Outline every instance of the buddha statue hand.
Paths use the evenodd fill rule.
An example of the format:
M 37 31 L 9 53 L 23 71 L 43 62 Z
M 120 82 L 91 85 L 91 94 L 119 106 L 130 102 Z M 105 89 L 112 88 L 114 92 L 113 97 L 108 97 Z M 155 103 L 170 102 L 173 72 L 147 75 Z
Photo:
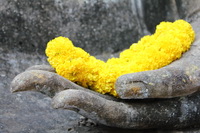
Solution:
M 198 91 L 200 87 L 200 29 L 198 25 L 199 21 L 192 22 L 192 25 L 196 33 L 196 39 L 189 50 L 178 60 L 160 69 L 155 70 L 123 75 L 118 78 L 115 85 L 119 98 L 107 95 L 103 95 L 88 89 L 82 87 L 60 76 L 54 72 L 54 69 L 49 66 L 43 65 L 34 66 L 28 69 L 14 78 L 11 84 L 11 92 L 32 90 L 40 92 L 52 97 L 52 104 L 53 108 L 60 108 L 74 111 L 99 123 L 109 126 L 122 128 L 137 129 L 164 128 L 183 128 L 193 126 L 198 126 L 200 123 L 200 94 Z

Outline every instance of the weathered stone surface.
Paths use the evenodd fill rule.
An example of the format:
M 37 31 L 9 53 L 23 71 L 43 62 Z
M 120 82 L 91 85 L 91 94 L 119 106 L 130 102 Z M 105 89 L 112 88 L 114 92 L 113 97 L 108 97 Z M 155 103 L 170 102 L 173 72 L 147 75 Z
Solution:
M 143 1 L 144 7 L 144 18 L 145 24 L 146 24 L 148 29 L 150 32 L 154 32 L 156 27 L 155 26 L 159 24 L 162 21 L 166 20 L 168 11 L 170 11 L 166 9 L 169 7 L 170 3 L 168 0 L 164 0 L 160 1 L 156 0 L 146 1 L 145 0 Z M 174 18 L 171 19 L 174 20 Z M 159 11 L 159 15 L 158 13 Z
M 37 91 L 47 95 L 47 96 L 52 97 L 57 93 L 64 90 L 69 89 L 83 90 L 88 92 L 93 93 L 107 99 L 110 99 L 115 100 L 115 98 L 109 97 L 105 95 L 102 95 L 98 93 L 88 89 L 86 89 L 78 85 L 59 75 L 54 72 L 49 72 L 49 70 L 50 68 L 45 65 L 37 65 L 27 69 L 26 71 L 19 74 L 12 80 L 11 85 L 11 92 L 26 91 Z M 34 69 L 36 70 L 31 70 Z
M 93 94 L 80 90 L 74 90 L 70 89 L 68 90 L 62 91 L 56 95 L 53 99 L 53 108 L 60 108 L 65 109 L 72 110 L 97 122 L 108 126 L 115 127 L 123 128 L 144 129 L 158 128 L 167 129 L 172 129 L 194 127 L 199 127 L 200 119 L 200 106 L 199 102 L 200 97 L 199 92 L 195 94 L 185 97 L 176 98 L 170 99 L 163 99 L 141 100 L 117 101 L 108 100 Z
M 35 92 L 27 92 L 23 93 L 11 94 L 9 90 L 11 81 L 17 73 L 19 73 L 29 66 L 33 64 L 41 64 L 45 63 L 45 57 L 33 55 L 30 55 L 22 53 L 7 53 L 1 49 L 0 50 L 0 107 L 0 133 L 21 133 L 36 132 L 41 133 L 50 132 L 48 133 L 58 132 L 65 133 L 68 129 L 73 128 L 77 125 L 78 128 L 78 122 L 81 117 L 73 112 L 67 111 L 58 110 L 60 111 L 54 111 L 51 106 L 51 99 L 42 94 Z
M 15 95 L 13 95 L 9 93 L 3 95 L 2 91 L 1 93 L 0 98 L 0 120 L 1 126 L 0 131 L 1 133 L 5 132 L 14 133 L 40 132 L 54 132 L 52 131 L 59 132 L 66 132 L 69 128 L 73 128 L 74 125 L 77 125 L 78 119 L 80 119 L 78 115 L 73 112 L 66 111 L 64 112 L 61 110 L 55 111 L 51 107 L 51 99 L 41 94 L 31 92 L 23 93 L 19 93 Z M 63 119 L 61 119 L 65 117 L 67 118 Z M 28 101 L 26 100 L 29 99 Z
M 191 0 L 190 2 L 186 0 L 176 0 L 176 2 L 178 13 L 181 19 L 182 18 L 183 18 L 190 22 L 191 22 L 200 17 L 199 12 L 200 11 L 199 6 L 199 0 Z
M 23 71 L 30 66 L 38 64 L 46 64 L 46 57 L 44 56 L 44 49 L 47 42 L 56 36 L 62 35 L 70 37 L 76 46 L 80 46 L 93 54 L 101 53 L 105 50 L 103 57 L 107 58 L 107 52 L 114 52 L 128 47 L 137 38 L 144 33 L 148 33 L 147 29 L 153 29 L 144 23 L 144 15 L 146 7 L 142 9 L 140 4 L 149 1 L 132 0 L 128 1 L 114 0 L 91 1 L 87 0 L 36 0 L 32 1 L 20 0 L 0 0 L 0 26 L 1 24 L 0 33 L 0 99 L 0 132 L 19 133 L 35 132 L 42 133 L 53 133 L 57 132 L 61 133 L 70 132 L 104 132 L 102 133 L 111 132 L 133 132 L 133 130 L 124 130 L 106 127 L 101 125 L 97 126 L 85 126 L 79 123 L 82 121 L 82 117 L 73 112 L 65 110 L 55 110 L 50 107 L 51 100 L 45 96 L 36 92 L 27 92 L 12 94 L 9 91 L 9 85 L 11 81 L 15 76 Z M 198 0 L 193 0 L 189 1 L 185 0 L 176 0 L 179 18 L 188 18 L 189 22 L 198 16 Z M 149 15 L 145 16 L 146 20 L 145 23 L 150 23 L 154 25 L 158 23 L 150 22 L 160 18 L 158 16 L 161 10 L 159 9 L 159 13 L 155 12 L 157 15 L 151 14 L 156 17 L 148 20 Z M 103 18 L 107 15 L 108 20 L 98 21 L 98 18 Z M 105 8 L 111 15 L 104 14 Z M 137 16 L 135 20 L 130 12 Z M 81 26 L 79 20 L 83 20 L 84 23 Z M 191 129 L 195 132 L 198 132 L 198 129 Z M 187 15 L 192 11 L 194 15 Z M 158 9 L 164 7 L 157 5 Z M 82 8 L 81 12 L 78 12 L 79 8 Z M 114 11 L 110 13 L 111 7 Z M 148 5 L 153 7 L 153 3 Z M 107 5 L 113 5 L 111 6 L 107 8 Z M 134 24 L 130 23 L 134 20 Z M 77 3 L 81 5 L 76 6 Z M 149 130 L 143 132 L 150 132 Z M 87 40 L 92 40 L 91 42 Z M 155 130 L 151 132 L 156 132 Z
M 36 65 L 32 66 L 26 69 L 26 71 L 33 70 L 42 70 L 50 72 L 54 72 L 55 74 L 55 69 L 53 68 L 49 65 Z
M 83 48 L 92 54 L 108 53 L 108 52 L 112 53 L 129 47 L 132 43 L 138 40 L 138 39 L 145 34 L 142 32 L 139 33 L 141 23 L 139 18 L 137 18 L 137 12 L 136 8 L 132 9 L 132 4 L 135 4 L 131 1 L 121 0 L 61 0 L 38 0 L 34 1 L 18 0 L 1 0 L 0 3 L 0 17 L 2 21 L 0 23 L 1 27 L 0 34 L 0 38 L 2 38 L 0 45 L 9 49 L 21 51 L 26 52 L 38 53 L 43 54 L 47 42 L 52 39 L 58 36 L 62 36 L 69 37 L 73 41 L 75 45 Z

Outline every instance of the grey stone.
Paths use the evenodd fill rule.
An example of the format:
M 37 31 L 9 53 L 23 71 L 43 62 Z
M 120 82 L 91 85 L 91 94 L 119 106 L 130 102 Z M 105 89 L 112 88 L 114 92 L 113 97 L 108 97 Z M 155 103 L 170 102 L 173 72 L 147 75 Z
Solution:
M 81 116 L 73 112 L 65 110 L 56 110 L 51 108 L 50 105 L 51 99 L 37 92 L 27 92 L 11 94 L 9 90 L 10 86 L 10 83 L 15 76 L 31 66 L 39 64 L 47 64 L 44 54 L 44 50 L 48 41 L 59 35 L 70 37 L 74 44 L 83 48 L 92 54 L 103 54 L 103 56 L 98 56 L 98 59 L 102 57 L 106 60 L 110 53 L 118 51 L 129 47 L 130 44 L 145 34 L 149 34 L 148 30 L 153 29 L 154 27 L 161 19 L 156 14 L 151 14 L 156 17 L 148 20 L 149 15 L 144 15 L 145 11 L 159 1 L 152 1 L 152 5 L 148 1 L 132 0 L 128 1 L 124 0 L 93 0 L 38 0 L 31 1 L 21 0 L 0 0 L 0 27 L 0 99 L 0 132 L 19 133 L 35 132 L 42 133 L 46 132 L 51 133 L 60 132 L 58 133 L 73 132 L 105 132 L 151 132 L 150 130 L 145 131 L 127 130 L 107 127 L 100 125 L 87 127 L 79 124 L 82 120 Z M 185 0 L 176 0 L 173 6 L 177 7 L 179 18 L 186 18 L 189 22 L 198 17 L 198 0 L 193 0 L 189 1 Z M 192 128 L 192 132 L 197 132 L 200 130 Z M 164 7 L 157 4 L 156 7 L 160 8 Z M 166 20 L 171 16 L 170 11 Z M 162 131 L 153 130 L 152 132 L 161 132 Z M 191 132 L 190 128 L 184 130 Z M 144 7 L 146 1 L 148 6 Z M 166 4 L 168 9 L 170 4 Z M 160 14 L 162 9 L 158 9 Z M 169 19 L 173 21 L 173 17 Z M 149 22 L 153 25 L 148 25 Z
M 32 66 L 26 69 L 26 71 L 33 70 L 46 70 L 44 71 L 54 72 L 55 74 L 55 69 L 53 68 L 49 65 L 36 65 Z
M 1 11 L 0 16 L 1 20 L 5 20 L 0 22 L 1 27 L 0 34 L 0 38 L 2 38 L 0 45 L 9 49 L 26 52 L 38 53 L 43 54 L 48 41 L 58 36 L 62 36 L 69 37 L 74 43 L 74 45 L 84 48 L 87 51 L 92 54 L 111 53 L 116 52 L 125 48 L 128 48 L 132 43 L 137 41 L 145 33 L 139 31 L 141 23 L 137 16 L 137 10 L 133 10 L 132 7 L 133 2 L 125 0 L 78 0 L 38 0 L 34 1 L 18 0 L 0 0 L 0 9 Z
M 98 93 L 82 87 L 57 74 L 53 72 L 49 72 L 49 67 L 48 69 L 46 65 L 41 65 L 39 68 L 37 64 L 37 66 L 29 68 L 27 69 L 31 69 L 34 68 L 34 69 L 38 68 L 40 70 L 26 70 L 26 71 L 19 74 L 12 80 L 11 85 L 11 92 L 25 91 L 29 91 L 31 90 L 40 92 L 45 94 L 50 97 L 52 97 L 57 93 L 64 90 L 69 89 L 74 89 L 87 91 L 94 94 L 99 95 L 107 99 L 113 99 L 112 97 L 108 97 L 105 95 L 101 95 Z M 44 70 L 41 70 L 42 69 Z
M 191 0 L 190 2 L 186 0 L 176 0 L 176 2 L 178 13 L 181 19 L 182 18 L 183 18 L 190 22 L 194 21 L 195 20 L 200 17 L 199 12 L 200 8 L 199 10 L 199 1 L 197 0 Z
M 80 116 L 74 113 L 75 112 L 65 111 L 59 110 L 58 112 L 51 108 L 51 99 L 41 94 L 34 92 L 20 93 L 12 95 L 9 91 L 11 79 L 12 80 L 16 74 L 24 70 L 28 66 L 35 64 L 40 64 L 45 63 L 45 57 L 20 53 L 11 53 L 13 52 L 8 53 L 2 50 L 1 49 L 0 64 L 0 133 L 20 133 L 25 132 L 23 133 L 32 132 L 59 132 L 64 133 L 69 128 L 71 128 L 78 123 Z M 70 116 L 68 118 L 62 119 L 66 116 Z
M 112 100 L 108 100 L 99 96 L 80 90 L 74 90 L 71 89 L 60 92 L 53 98 L 53 108 L 60 108 L 74 111 L 80 114 L 97 122 L 108 126 L 121 128 L 146 129 L 158 128 L 165 129 L 176 129 L 193 127 L 199 127 L 200 111 L 199 98 L 199 93 L 194 94 L 186 97 L 184 97 L 169 99 L 133 100 L 129 100 L 117 102 Z
M 167 17 L 167 13 L 171 10 L 169 10 L 170 5 L 170 1 L 168 0 L 164 0 L 160 1 L 156 0 L 147 1 L 143 0 L 144 8 L 145 9 L 144 12 L 144 19 L 146 26 L 147 24 L 147 28 L 150 32 L 154 32 L 156 27 L 156 25 L 158 25 L 161 21 L 165 21 Z M 171 21 L 175 20 L 173 19 L 175 18 L 171 18 Z M 159 11 L 159 15 L 158 13 Z

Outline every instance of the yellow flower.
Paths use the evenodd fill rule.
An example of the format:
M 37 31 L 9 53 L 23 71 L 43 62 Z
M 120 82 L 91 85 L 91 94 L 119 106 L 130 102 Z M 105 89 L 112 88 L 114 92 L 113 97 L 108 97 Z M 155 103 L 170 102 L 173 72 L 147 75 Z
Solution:
M 48 61 L 55 69 L 58 74 L 80 85 L 98 92 L 104 94 L 108 93 L 114 96 L 117 96 L 114 85 L 117 78 L 122 75 L 125 74 L 144 71 L 148 70 L 152 70 L 160 68 L 169 64 L 173 61 L 181 57 L 182 53 L 186 52 L 190 47 L 195 38 L 195 34 L 190 24 L 183 20 L 178 20 L 173 23 L 171 22 L 162 22 L 157 26 L 154 34 L 145 36 L 138 41 L 138 42 L 131 45 L 130 48 L 121 52 L 119 58 L 112 58 L 105 62 L 101 61 L 90 55 L 82 49 L 74 46 L 71 41 L 67 38 L 63 37 L 58 37 L 49 42 L 45 51 L 48 58 Z

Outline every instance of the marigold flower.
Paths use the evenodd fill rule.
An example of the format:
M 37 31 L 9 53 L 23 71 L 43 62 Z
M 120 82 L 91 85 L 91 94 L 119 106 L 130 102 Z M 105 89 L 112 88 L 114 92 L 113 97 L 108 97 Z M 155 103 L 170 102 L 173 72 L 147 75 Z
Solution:
M 129 49 L 127 49 L 120 53 L 119 58 L 111 58 L 106 62 L 99 60 L 94 57 L 90 55 L 82 49 L 74 46 L 72 42 L 68 38 L 62 37 L 58 37 L 48 42 L 47 47 L 45 51 L 48 58 L 48 61 L 56 71 L 60 75 L 82 86 L 93 90 L 103 94 L 107 93 L 112 95 L 117 96 L 114 85 L 117 78 L 122 75 L 125 74 L 144 71 L 157 69 L 167 65 L 173 61 L 180 58 L 182 54 L 187 51 L 194 40 L 195 36 L 194 30 L 190 24 L 183 20 L 178 20 L 173 23 L 171 22 L 162 22 L 157 26 L 154 34 L 145 36 L 136 43 L 132 44 Z

